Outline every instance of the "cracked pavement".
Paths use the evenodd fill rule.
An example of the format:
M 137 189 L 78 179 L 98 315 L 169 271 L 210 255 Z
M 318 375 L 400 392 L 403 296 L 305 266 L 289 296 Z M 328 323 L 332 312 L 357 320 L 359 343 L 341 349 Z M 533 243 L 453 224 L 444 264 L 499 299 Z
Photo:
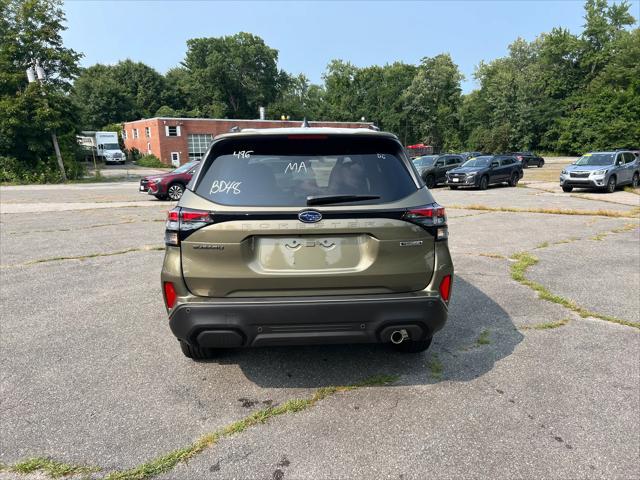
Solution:
M 528 250 L 540 260 L 526 272 L 526 276 L 591 311 L 640 322 L 640 243 L 638 219 L 468 210 L 469 206 L 631 211 L 640 204 L 629 192 L 579 198 L 531 188 L 492 188 L 484 192 L 434 189 L 438 203 L 460 207 L 449 210 L 450 244 L 456 272 L 448 323 L 425 354 L 401 355 L 379 345 L 294 347 L 230 351 L 213 361 L 195 363 L 183 357 L 168 327 L 158 282 L 163 251 L 142 250 L 101 257 L 90 256 L 162 243 L 164 213 L 173 205 L 138 195 L 134 181 L 108 184 L 60 186 L 34 190 L 30 187 L 0 187 L 0 204 L 9 205 L 0 216 L 0 264 L 0 287 L 0 463 L 12 464 L 31 457 L 47 457 L 64 463 L 101 466 L 95 478 L 147 462 L 266 407 L 313 395 L 316 388 L 353 384 L 373 375 L 398 375 L 396 383 L 338 393 L 301 412 L 286 414 L 223 440 L 156 479 L 235 478 L 578 478 L 640 478 L 640 330 L 578 315 L 559 305 L 541 300 L 534 291 L 510 278 L 511 255 Z M 47 478 L 44 473 L 23 475 L 3 470 L 0 478 Z M 528 327 L 570 319 L 567 324 L 547 331 Z M 81 258 L 32 264 L 26 262 L 69 256 Z M 487 331 L 489 344 L 478 344 L 481 332 Z

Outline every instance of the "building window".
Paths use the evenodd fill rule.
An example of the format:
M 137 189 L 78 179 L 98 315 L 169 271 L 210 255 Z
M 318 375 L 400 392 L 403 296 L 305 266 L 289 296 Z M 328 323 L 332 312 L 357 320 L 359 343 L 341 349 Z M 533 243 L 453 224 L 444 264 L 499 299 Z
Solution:
M 166 136 L 170 136 L 174 137 L 177 136 L 181 136 L 180 126 L 165 126 L 166 134 Z
M 148 154 L 152 153 L 151 148 L 151 143 L 148 142 L 147 145 L 147 153 L 150 153 Z
M 140 136 L 138 134 L 138 130 L 139 129 L 135 128 L 132 130 L 133 134 L 133 138 L 136 139 Z
M 122 132 L 122 136 L 125 141 L 127 138 L 127 133 L 126 129 L 123 129 Z
M 180 166 L 180 153 L 178 152 L 171 152 L 171 164 L 176 167 Z
M 150 131 L 150 127 L 145 127 L 145 136 L 146 138 L 150 138 L 151 136 Z
M 188 147 L 189 161 L 200 160 L 208 148 L 213 139 L 213 135 L 209 134 L 188 134 Z

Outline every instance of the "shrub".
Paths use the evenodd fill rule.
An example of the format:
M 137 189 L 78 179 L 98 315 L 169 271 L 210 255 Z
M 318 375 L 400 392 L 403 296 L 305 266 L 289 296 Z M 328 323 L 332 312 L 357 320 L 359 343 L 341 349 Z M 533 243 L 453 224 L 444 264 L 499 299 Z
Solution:
M 169 166 L 162 162 L 153 154 L 146 154 L 139 158 L 136 162 L 137 165 L 145 167 L 154 168 L 165 168 Z
M 35 163 L 28 163 L 22 162 L 14 157 L 0 156 L 0 183 L 57 183 L 61 181 L 61 177 L 55 156 L 48 158 L 46 162 L 39 160 Z M 66 174 L 69 179 L 74 179 L 82 177 L 86 172 L 84 166 L 73 159 L 69 160 L 65 158 L 64 162 Z

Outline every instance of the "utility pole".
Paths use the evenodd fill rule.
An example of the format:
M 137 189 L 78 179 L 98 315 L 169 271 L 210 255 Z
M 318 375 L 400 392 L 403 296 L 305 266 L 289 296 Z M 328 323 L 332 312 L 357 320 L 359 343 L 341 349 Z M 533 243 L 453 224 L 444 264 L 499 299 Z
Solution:
M 36 60 L 35 65 L 35 74 L 33 66 L 27 68 L 26 72 L 29 83 L 38 82 L 41 87 L 46 79 L 46 76 L 44 70 Z M 55 131 L 51 131 L 51 136 L 59 168 L 61 173 L 62 181 L 66 183 L 67 178 Z M 42 96 L 45 96 L 45 102 L 48 109 L 49 107 L 46 97 L 46 93 L 41 89 Z

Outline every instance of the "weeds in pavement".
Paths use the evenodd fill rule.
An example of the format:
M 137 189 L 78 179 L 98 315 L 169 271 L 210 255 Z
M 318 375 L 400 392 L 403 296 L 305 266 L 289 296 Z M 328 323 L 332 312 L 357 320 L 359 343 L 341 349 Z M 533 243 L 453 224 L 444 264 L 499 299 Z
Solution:
M 556 322 L 545 322 L 527 326 L 523 326 L 519 329 L 528 330 L 526 329 L 545 330 L 558 328 L 565 325 L 569 323 L 570 319 L 566 318 Z
M 480 334 L 476 342 L 478 346 L 482 345 L 486 345 L 490 344 L 489 334 L 489 330 L 484 329 Z
M 187 461 L 224 438 L 233 435 L 238 434 L 253 426 L 265 423 L 272 418 L 283 414 L 299 412 L 310 408 L 320 401 L 337 393 L 354 390 L 358 388 L 387 385 L 397 380 L 397 376 L 383 375 L 373 377 L 356 384 L 348 386 L 326 387 L 316 390 L 312 397 L 304 399 L 292 399 L 281 405 L 265 408 L 254 413 L 217 431 L 213 432 L 202 437 L 190 445 L 171 452 L 130 470 L 110 473 L 105 479 L 109 480 L 143 480 L 169 471 L 180 463 Z
M 438 381 L 442 379 L 443 371 L 443 365 L 436 354 L 434 354 L 427 364 L 428 369 L 429 368 L 432 378 Z
M 516 261 L 511 266 L 511 275 L 514 280 L 528 287 L 537 292 L 539 298 L 562 306 L 577 313 L 584 318 L 591 317 L 607 321 L 640 329 L 640 322 L 629 321 L 611 316 L 590 311 L 561 296 L 551 293 L 547 288 L 540 284 L 526 278 L 525 274 L 528 268 L 537 264 L 539 260 L 527 252 L 521 252 L 513 255 L 511 259 Z
M 73 475 L 88 474 L 101 471 L 99 467 L 80 466 L 67 464 L 46 458 L 40 457 L 25 460 L 10 466 L 3 465 L 0 470 L 23 474 L 28 474 L 38 472 L 46 473 L 50 478 L 58 478 Z
M 492 207 L 476 204 L 470 205 L 455 205 L 447 206 L 448 209 L 458 209 L 477 210 L 498 212 L 533 213 L 563 215 L 592 216 L 600 216 L 616 218 L 636 218 L 640 212 L 640 209 L 633 209 L 629 211 L 601 210 L 582 210 L 570 209 L 548 208 L 527 208 L 505 207 Z

